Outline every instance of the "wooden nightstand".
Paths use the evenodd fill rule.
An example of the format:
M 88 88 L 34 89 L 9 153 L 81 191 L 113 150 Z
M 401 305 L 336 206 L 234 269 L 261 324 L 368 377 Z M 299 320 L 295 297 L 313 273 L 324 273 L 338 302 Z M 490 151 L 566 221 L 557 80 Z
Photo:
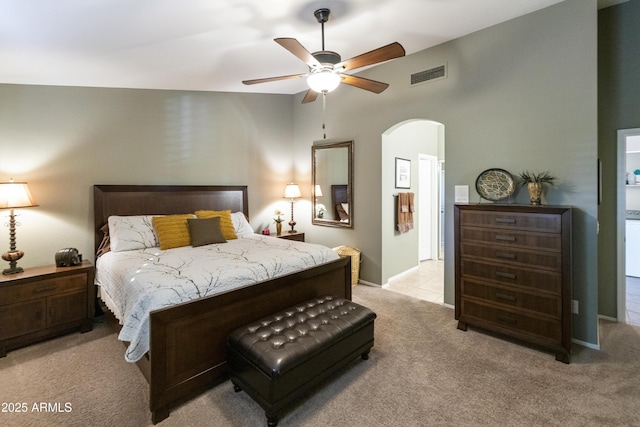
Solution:
M 305 233 L 303 232 L 297 232 L 297 231 L 292 233 L 287 231 L 283 231 L 279 236 L 274 234 L 273 236 L 283 239 L 298 241 L 303 242 L 305 241 Z
M 83 333 L 91 330 L 94 306 L 94 267 L 89 261 L 83 261 L 79 266 L 58 268 L 54 265 L 26 268 L 24 272 L 11 275 L 0 275 L 0 357 L 5 357 L 7 351 L 78 329 Z

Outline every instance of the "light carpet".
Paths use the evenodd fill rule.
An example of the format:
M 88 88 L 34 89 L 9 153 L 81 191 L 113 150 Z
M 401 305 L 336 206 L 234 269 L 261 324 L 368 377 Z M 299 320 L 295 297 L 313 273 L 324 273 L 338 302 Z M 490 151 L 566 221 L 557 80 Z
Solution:
M 315 389 L 312 393 L 282 415 L 279 426 L 530 426 L 640 426 L 640 328 L 612 322 L 601 322 L 601 351 L 574 346 L 571 365 L 557 362 L 552 354 L 471 329 L 466 332 L 457 330 L 452 309 L 378 288 L 359 285 L 353 289 L 353 300 L 374 310 L 378 316 L 375 323 L 375 344 L 368 361 L 357 360 Z M 0 360 L 0 426 L 151 426 L 148 408 L 148 387 L 137 367 L 124 361 L 124 346 L 118 341 L 113 325 L 107 322 L 95 324 L 94 330 L 86 334 L 75 333 L 10 352 Z M 174 409 L 159 426 L 266 426 L 264 411 L 244 393 L 236 393 L 228 380 Z M 10 412 L 23 404 L 25 412 Z

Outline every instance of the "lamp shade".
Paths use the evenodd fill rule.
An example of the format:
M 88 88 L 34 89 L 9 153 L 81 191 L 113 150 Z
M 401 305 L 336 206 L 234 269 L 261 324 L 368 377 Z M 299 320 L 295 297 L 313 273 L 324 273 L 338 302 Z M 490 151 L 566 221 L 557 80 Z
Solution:
M 320 185 L 315 185 L 315 197 L 321 197 L 323 196 L 322 192 L 321 187 Z
M 292 183 L 288 184 L 285 188 L 284 195 L 283 197 L 291 200 L 296 199 L 301 197 L 300 187 L 296 184 Z
M 14 182 L 12 180 L 9 182 L 4 182 L 0 183 L 0 209 L 17 208 L 38 206 L 31 195 L 26 182 Z
M 340 76 L 330 71 L 321 71 L 310 74 L 306 80 L 308 85 L 313 91 L 320 93 L 324 93 L 333 91 L 337 88 L 341 80 Z

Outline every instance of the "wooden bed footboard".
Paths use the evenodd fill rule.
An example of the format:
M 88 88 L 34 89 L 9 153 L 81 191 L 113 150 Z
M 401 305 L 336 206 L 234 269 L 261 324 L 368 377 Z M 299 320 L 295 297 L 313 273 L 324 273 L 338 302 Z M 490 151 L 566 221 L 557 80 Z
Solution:
M 228 335 L 237 328 L 250 322 L 316 296 L 329 294 L 351 299 L 351 257 L 346 257 L 329 263 L 224 293 L 152 312 L 150 316 L 150 344 L 148 377 L 150 384 L 150 408 L 154 425 L 168 417 L 171 405 L 197 394 L 226 379 L 225 345 Z

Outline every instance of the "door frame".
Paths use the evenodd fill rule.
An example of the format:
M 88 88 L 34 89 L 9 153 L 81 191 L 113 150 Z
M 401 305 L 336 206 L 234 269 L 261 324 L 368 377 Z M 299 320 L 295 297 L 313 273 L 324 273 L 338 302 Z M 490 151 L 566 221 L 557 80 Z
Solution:
M 625 185 L 626 163 L 626 143 L 627 137 L 640 135 L 640 128 L 630 128 L 617 130 L 617 171 L 616 178 L 617 200 L 617 266 L 617 320 L 621 323 L 626 323 L 626 254 L 625 241 L 626 227 L 625 223 L 626 215 L 626 189 Z

